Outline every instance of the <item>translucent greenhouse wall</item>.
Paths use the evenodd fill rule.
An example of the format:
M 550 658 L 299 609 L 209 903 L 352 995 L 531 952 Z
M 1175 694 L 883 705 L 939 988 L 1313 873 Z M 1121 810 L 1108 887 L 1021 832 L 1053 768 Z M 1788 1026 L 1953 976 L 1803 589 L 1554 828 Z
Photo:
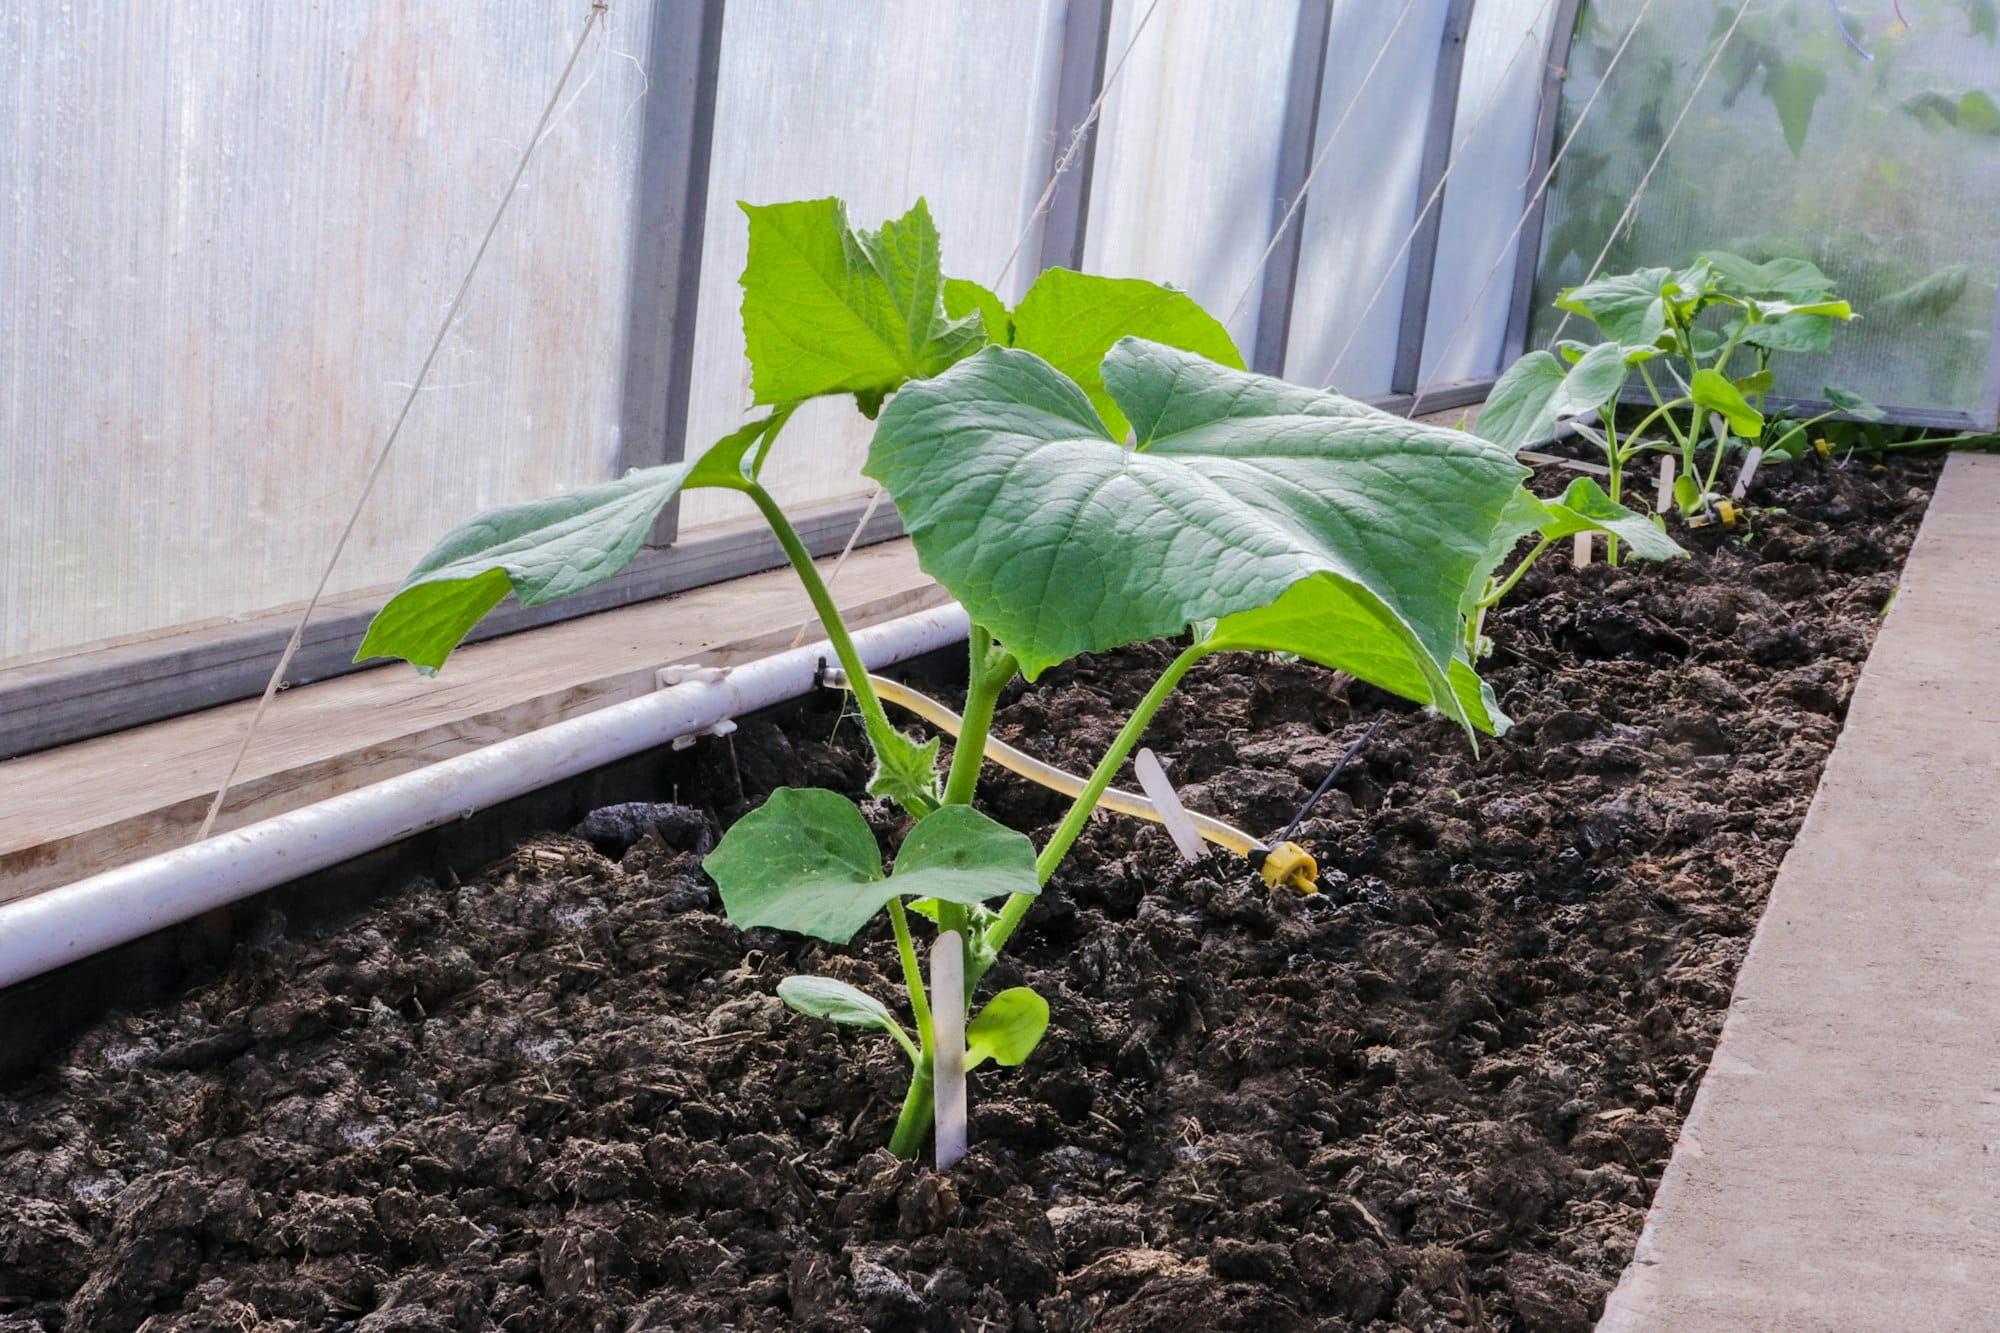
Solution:
M 306 6 L 246 0 L 6 5 L 0 19 L 0 660 L 305 600 L 579 28 L 578 7 L 540 3 L 423 6 L 356 0 Z M 624 336 L 642 70 L 623 54 L 646 51 L 647 8 L 617 4 L 584 60 L 575 98 L 543 146 L 339 569 L 336 591 L 396 582 L 448 523 L 494 504 L 599 480 L 613 473 L 620 444 L 616 349 Z
M 329 587 L 359 596 L 395 583 L 446 527 L 490 506 L 589 483 L 698 447 L 740 424 L 749 399 L 738 317 L 746 228 L 737 204 L 840 194 L 868 227 L 925 195 L 943 232 L 948 269 L 1017 297 L 1047 261 L 1176 284 L 1215 310 L 1259 365 L 1365 397 L 1495 373 L 1504 361 L 1512 240 L 1536 143 L 1555 0 L 849 0 L 612 0 Z M 225 0 L 150 6 L 79 0 L 0 13 L 0 468 L 0 665 L 298 605 L 309 594 L 589 6 L 522 0 L 421 9 L 363 0 L 292 6 Z M 853 498 L 870 428 L 844 403 L 802 410 L 770 475 L 787 503 Z M 688 162 L 688 219 L 657 214 L 661 94 L 704 88 L 713 112 L 663 123 Z M 688 496 L 676 518 L 681 539 L 719 531 L 747 512 L 732 496 Z M 1100 88 L 1103 108 L 1045 222 L 1036 210 L 1052 171 Z M 662 34 L 680 34 L 697 14 L 719 14 L 719 38 L 662 75 Z
M 732 0 L 725 10 L 687 438 L 707 442 L 740 427 L 752 405 L 739 314 L 748 231 L 737 201 L 764 203 L 836 195 L 846 200 L 854 225 L 872 227 L 924 196 L 942 234 L 949 271 L 994 286 L 1034 210 L 1050 168 L 1055 78 L 1064 6 L 1057 0 L 985 5 Z M 855 490 L 873 427 L 845 400 L 825 400 L 804 406 L 779 442 L 769 477 L 782 502 L 831 498 Z M 729 492 L 693 492 L 682 501 L 681 530 L 755 513 L 748 501 Z M 1038 230 L 1030 227 L 1001 296 L 1011 302 L 1034 276 Z
M 1862 317 L 1836 330 L 1831 355 L 1782 358 L 1779 394 L 1818 400 L 1830 384 L 1916 413 L 1957 413 L 1990 425 L 2000 404 L 2000 383 L 1990 371 L 2000 259 L 2000 11 L 1991 0 L 1900 0 L 1899 5 L 1843 5 L 1850 32 L 1844 37 L 1827 0 L 1771 0 L 1753 5 L 1726 46 L 1720 43 L 1739 7 L 1735 0 L 1654 3 L 1640 22 L 1645 0 L 1591 0 L 1583 8 L 1562 103 L 1561 134 L 1566 139 L 1601 82 L 1604 93 L 1581 127 L 1551 193 L 1537 286 L 1533 342 L 1546 346 L 1561 319 L 1549 302 L 1585 276 L 1610 239 L 1601 272 L 1686 263 L 1701 249 L 1722 249 L 1754 259 L 1800 256 L 1821 265 Z M 1617 222 L 1683 107 L 1688 112 L 1626 228 Z M 1603 73 L 1629 33 L 1631 45 L 1607 81 Z M 1712 75 L 1694 90 L 1720 45 Z

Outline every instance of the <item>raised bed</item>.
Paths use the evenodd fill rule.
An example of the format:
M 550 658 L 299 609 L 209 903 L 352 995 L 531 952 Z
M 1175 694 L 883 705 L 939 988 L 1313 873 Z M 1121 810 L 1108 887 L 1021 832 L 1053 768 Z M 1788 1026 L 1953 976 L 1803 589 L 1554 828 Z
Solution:
M 760 725 L 692 752 L 675 796 L 704 812 L 623 846 L 541 834 L 463 883 L 408 885 L 342 928 L 291 939 L 279 921 L 173 1003 L 99 1024 L 51 1069 L 0 1096 L 0 1329 L 228 1329 L 1167 1328 L 1588 1329 L 1625 1262 L 1713 1044 L 1751 928 L 1806 806 L 1939 467 L 1935 457 L 1900 457 L 1885 470 L 1810 462 L 1761 474 L 1755 534 L 1698 532 L 1694 559 L 1618 570 L 1540 565 L 1487 624 L 1499 648 L 1486 673 L 1518 728 L 1474 758 L 1455 729 L 1308 665 L 1223 658 L 1198 668 L 1149 733 L 1191 803 L 1262 833 L 1282 825 L 1348 742 L 1384 712 L 1391 719 L 1302 831 L 1327 868 L 1320 897 L 1275 896 L 1224 855 L 1184 867 L 1157 829 L 1102 816 L 1030 917 L 992 984 L 1030 983 L 1052 1002 L 1051 1036 L 1023 1069 L 975 1075 L 971 1155 L 941 1176 L 881 1153 L 900 1092 L 891 1048 L 795 1017 L 770 994 L 779 977 L 816 970 L 892 995 L 893 954 L 879 925 L 848 951 L 724 923 L 698 858 L 713 833 L 780 782 L 858 787 L 866 762 L 828 695 L 788 733 Z M 1008 695 L 996 732 L 1044 758 L 1085 770 L 1166 659 L 1156 648 L 1073 662 Z M 992 814 L 1044 837 L 1064 803 L 998 775 L 987 784 Z

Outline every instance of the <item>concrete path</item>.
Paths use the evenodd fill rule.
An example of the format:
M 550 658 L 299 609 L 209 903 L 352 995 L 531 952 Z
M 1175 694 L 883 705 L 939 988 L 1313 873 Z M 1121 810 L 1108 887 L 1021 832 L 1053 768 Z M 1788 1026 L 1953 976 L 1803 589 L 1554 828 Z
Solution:
M 2000 456 L 1951 457 L 1801 833 L 1784 863 L 1738 982 L 1720 1045 L 1688 1118 L 1639 1247 L 1598 1328 L 1616 1333 L 1727 1330 L 2000 1330 Z

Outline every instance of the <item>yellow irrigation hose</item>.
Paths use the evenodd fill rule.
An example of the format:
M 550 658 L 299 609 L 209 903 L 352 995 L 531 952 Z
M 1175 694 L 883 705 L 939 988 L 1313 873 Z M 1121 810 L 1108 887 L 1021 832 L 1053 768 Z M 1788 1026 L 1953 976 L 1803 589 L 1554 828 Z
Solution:
M 1188 816 L 1204 840 L 1248 858 L 1271 886 L 1288 885 L 1303 893 L 1317 893 L 1317 865 L 1311 856 L 1291 841 L 1268 847 L 1246 833 L 1211 817 L 1189 811 Z M 989 735 L 983 752 L 987 759 L 1024 778 L 1074 799 L 1084 791 L 1085 780 L 1037 759 Z M 900 683 L 871 674 L 869 680 L 880 699 L 909 711 L 956 739 L 962 726 L 960 716 L 939 701 Z M 1165 823 L 1153 802 L 1137 794 L 1110 787 L 1099 799 L 1100 807 L 1157 823 Z M 832 688 L 847 688 L 845 673 L 835 667 L 824 671 L 823 682 Z

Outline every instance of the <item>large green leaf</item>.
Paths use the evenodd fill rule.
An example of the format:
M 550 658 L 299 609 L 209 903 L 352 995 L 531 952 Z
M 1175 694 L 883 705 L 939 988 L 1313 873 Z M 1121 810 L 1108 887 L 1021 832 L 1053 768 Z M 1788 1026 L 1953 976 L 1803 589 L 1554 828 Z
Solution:
M 1555 542 L 1586 531 L 1620 538 L 1636 559 L 1660 560 L 1688 555 L 1651 518 L 1632 511 L 1614 500 L 1592 479 L 1585 477 L 1574 479 L 1559 498 L 1546 501 L 1523 488 L 1517 489 L 1481 558 L 1478 574 L 1468 585 L 1463 606 L 1468 615 L 1487 594 L 1488 583 L 1525 537 Z
M 1600 408 L 1614 400 L 1626 381 L 1628 359 L 1623 345 L 1603 342 L 1585 351 L 1575 365 L 1566 369 L 1554 354 L 1538 350 L 1523 355 L 1496 382 L 1473 429 L 1481 437 L 1514 451 L 1549 437 L 1558 421 Z
M 865 470 L 894 497 L 924 566 L 1017 656 L 1029 678 L 1073 655 L 1176 633 L 1189 624 L 1270 605 L 1299 581 L 1323 574 L 1380 606 L 1371 616 L 1442 673 L 1457 641 L 1459 595 L 1523 470 L 1505 451 L 1466 434 L 1398 419 L 1342 397 L 1243 372 L 1158 344 L 1127 338 L 1104 359 L 1104 382 L 1132 423 L 1137 446 L 1121 448 L 1075 383 L 1029 352 L 991 347 L 935 380 L 909 387 L 883 415 Z
M 1785 61 L 1768 66 L 1763 89 L 1776 108 L 1787 145 L 1795 159 L 1802 154 L 1817 100 L 1827 90 L 1828 80 L 1824 69 L 1815 61 L 1801 59 Z
M 965 1032 L 967 1047 L 965 1067 L 969 1072 L 990 1060 L 1002 1066 L 1017 1066 L 1024 1062 L 1041 1040 L 1049 1024 L 1049 1008 L 1047 1002 L 1029 987 L 1013 987 L 996 994 L 967 1025 Z
M 1707 411 L 1721 414 L 1735 433 L 1754 442 L 1761 434 L 1765 420 L 1728 378 L 1713 369 L 1705 368 L 1696 371 L 1690 382 L 1689 393 L 1694 402 Z
M 920 821 L 905 840 L 892 875 L 884 876 L 873 833 L 857 807 L 840 794 L 816 789 L 778 788 L 764 805 L 737 821 L 703 864 L 719 887 L 728 919 L 741 928 L 773 927 L 844 944 L 894 897 L 933 898 L 971 905 L 1015 893 L 1039 892 L 1030 840 L 964 805 L 943 806 Z
M 764 206 L 741 205 L 749 218 L 749 254 L 743 276 L 742 318 L 756 402 L 779 405 L 828 394 L 854 393 L 864 412 L 873 415 L 883 398 L 908 379 L 934 376 L 986 340 L 979 318 L 946 316 L 938 234 L 922 199 L 905 216 L 869 233 L 850 228 L 843 202 L 829 198 Z
M 809 1016 L 846 1024 L 880 1029 L 894 1037 L 914 1063 L 921 1059 L 919 1050 L 885 1004 L 852 985 L 830 978 L 793 975 L 781 981 L 777 988 L 778 997 L 792 1009 Z
M 1116 341 L 1129 336 L 1192 352 L 1240 371 L 1245 363 L 1225 328 L 1186 293 L 1143 280 L 1108 278 L 1055 268 L 1044 271 L 1013 313 L 1011 345 L 1036 354 L 1081 386 L 1114 438 L 1123 440 L 1130 423 L 1103 383 L 1101 364 Z
M 1701 257 L 1727 289 L 1741 295 L 1778 297 L 1794 301 L 1813 301 L 1833 293 L 1834 284 L 1817 266 L 1804 259 L 1783 257 L 1759 264 L 1728 252 L 1709 251 Z
M 372 622 L 354 659 L 400 656 L 426 672 L 436 672 L 471 629 L 512 591 L 524 606 L 547 603 L 595 584 L 621 571 L 643 547 L 661 510 L 684 488 L 741 488 L 753 464 L 748 451 L 768 442 L 789 413 L 782 410 L 725 436 L 696 460 L 634 470 L 617 480 L 544 499 L 500 506 L 455 527 L 423 557 Z
M 642 547 L 660 511 L 679 493 L 694 464 L 685 462 L 631 471 L 618 480 L 545 499 L 498 507 L 456 527 L 422 559 L 371 623 L 355 658 L 402 657 L 421 669 L 435 671 L 476 624 L 512 590 L 525 606 L 549 602 L 608 578 L 627 565 Z
M 1388 691 L 1433 708 L 1467 728 L 1501 735 L 1511 723 L 1498 709 L 1491 692 L 1462 656 L 1455 656 L 1444 669 L 1413 638 L 1407 626 L 1385 611 L 1380 601 L 1333 576 L 1321 574 L 1297 582 L 1270 605 L 1236 613 L 1218 621 L 1207 640 L 1218 651 L 1288 652 L 1334 670 L 1344 671 Z
M 1556 303 L 1559 308 L 1589 317 L 1611 341 L 1632 345 L 1650 345 L 1666 331 L 1665 290 L 1672 276 L 1667 268 L 1650 268 L 1598 280 L 1563 292 Z

